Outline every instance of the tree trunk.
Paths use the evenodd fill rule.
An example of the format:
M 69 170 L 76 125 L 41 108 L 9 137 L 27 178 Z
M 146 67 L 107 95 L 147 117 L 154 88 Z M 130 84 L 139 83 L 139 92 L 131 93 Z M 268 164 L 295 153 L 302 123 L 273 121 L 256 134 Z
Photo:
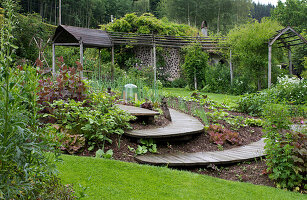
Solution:
M 43 19 L 43 14 L 44 2 L 41 2 L 40 5 L 40 14 Z
M 258 91 L 262 90 L 261 89 L 261 82 L 259 78 L 258 80 L 258 84 L 257 82 L 258 87 Z
M 194 72 L 194 87 L 196 91 L 197 89 L 197 83 L 196 70 Z

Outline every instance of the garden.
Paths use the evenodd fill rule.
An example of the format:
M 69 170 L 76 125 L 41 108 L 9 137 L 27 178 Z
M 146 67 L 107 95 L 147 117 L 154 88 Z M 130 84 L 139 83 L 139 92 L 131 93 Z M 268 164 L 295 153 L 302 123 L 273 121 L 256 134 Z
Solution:
M 109 32 L 111 38 L 120 33 L 122 38 L 113 40 L 112 48 L 90 48 L 85 41 L 84 52 L 75 47 L 57 46 L 55 51 L 50 39 L 55 43 L 57 27 L 42 21 L 39 15 L 22 13 L 23 5 L 11 0 L 2 0 L 0 14 L 0 84 L 0 199 L 258 199 L 306 199 L 307 161 L 307 83 L 306 28 L 302 24 L 292 24 L 291 18 L 284 18 L 282 13 L 291 12 L 289 4 L 294 3 L 306 9 L 305 1 L 291 0 L 278 4 L 270 18 L 264 18 L 260 21 L 251 19 L 234 27 L 225 33 L 217 32 L 205 37 L 199 36 L 201 31 L 195 26 L 177 23 L 150 13 L 129 13 L 109 23 L 101 24 L 99 29 Z M 289 57 L 287 48 L 279 48 L 278 44 L 272 44 L 272 70 L 268 76 L 268 42 L 277 34 L 292 48 L 293 58 Z M 153 47 L 142 46 L 147 37 L 153 37 Z M 167 46 L 174 41 L 183 41 L 184 45 L 174 48 Z M 135 37 L 140 37 L 142 42 L 135 43 Z M 300 43 L 291 41 L 294 34 L 297 39 Z M 284 28 L 285 24 L 291 24 L 292 28 Z M 287 69 L 282 66 L 290 63 Z

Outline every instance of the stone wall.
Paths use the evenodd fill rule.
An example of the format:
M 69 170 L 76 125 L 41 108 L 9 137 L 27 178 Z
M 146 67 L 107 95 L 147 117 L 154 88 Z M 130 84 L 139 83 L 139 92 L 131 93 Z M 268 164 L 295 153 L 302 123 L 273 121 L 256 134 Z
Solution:
M 161 55 L 164 60 L 165 66 L 162 66 L 161 68 L 163 74 L 168 74 L 169 78 L 171 81 L 177 78 L 179 78 L 180 74 L 180 59 L 181 61 L 180 54 L 180 49 L 176 48 L 164 48 L 162 55 Z M 152 54 L 152 47 L 149 47 L 144 46 L 140 47 L 135 47 L 135 52 L 136 58 L 140 60 L 141 62 L 140 64 L 144 66 L 151 66 L 153 65 Z

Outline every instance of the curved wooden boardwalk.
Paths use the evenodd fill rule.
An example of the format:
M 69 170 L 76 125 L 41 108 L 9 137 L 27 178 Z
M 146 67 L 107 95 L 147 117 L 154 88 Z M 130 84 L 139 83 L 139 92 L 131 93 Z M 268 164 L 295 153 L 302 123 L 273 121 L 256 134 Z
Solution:
M 129 106 L 120 104 L 116 104 L 116 106 L 125 111 L 129 113 L 134 116 L 153 116 L 161 114 L 158 112 L 147 109 L 137 107 L 133 106 Z
M 256 158 L 261 157 L 265 155 L 264 150 L 264 139 L 261 139 L 260 141 L 252 143 L 248 145 L 244 146 L 223 151 L 206 152 L 188 153 L 175 153 L 160 155 L 148 155 L 138 156 L 135 158 L 139 163 L 156 165 L 181 166 L 203 166 L 211 164 L 223 164 L 239 162 L 249 160 Z
M 204 128 L 203 124 L 197 119 L 191 116 L 177 111 L 169 108 L 172 119 L 172 121 L 168 126 L 152 129 L 133 130 L 125 133 L 125 135 L 126 135 L 137 138 L 150 138 L 157 139 L 184 136 L 203 132 Z

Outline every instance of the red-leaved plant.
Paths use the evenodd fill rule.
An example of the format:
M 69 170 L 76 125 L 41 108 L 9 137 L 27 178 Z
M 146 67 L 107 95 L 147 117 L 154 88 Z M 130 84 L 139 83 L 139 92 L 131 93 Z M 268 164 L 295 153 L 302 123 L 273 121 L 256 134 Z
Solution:
M 223 129 L 222 126 L 218 125 L 210 125 L 207 131 L 210 137 L 210 141 L 218 145 L 224 145 L 224 144 L 226 141 L 234 145 L 239 145 L 241 144 L 241 140 L 238 133 L 227 129 Z
M 81 101 L 85 100 L 87 96 L 86 93 L 86 88 L 84 83 L 80 75 L 82 68 L 81 64 L 77 62 L 77 69 L 73 67 L 68 67 L 62 63 L 64 59 L 59 59 L 59 72 L 52 79 L 51 77 L 39 79 L 39 87 L 40 89 L 38 93 L 39 98 L 38 103 L 44 106 L 48 106 L 49 103 L 53 103 L 53 101 L 63 99 L 63 100 L 72 99 L 76 101 Z

